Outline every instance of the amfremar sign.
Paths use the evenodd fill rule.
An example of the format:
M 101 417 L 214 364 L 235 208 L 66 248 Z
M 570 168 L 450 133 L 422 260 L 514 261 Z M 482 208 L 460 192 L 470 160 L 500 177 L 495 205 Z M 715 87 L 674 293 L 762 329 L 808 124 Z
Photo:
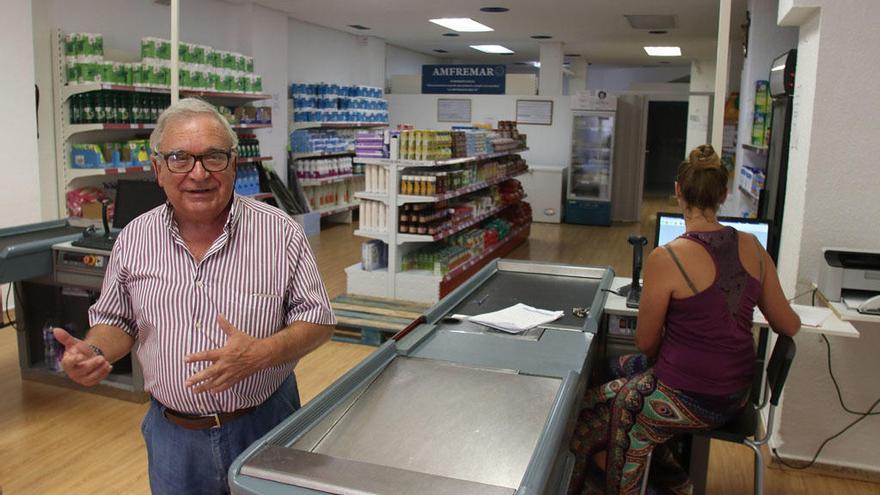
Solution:
M 466 65 L 422 65 L 422 94 L 505 94 L 505 83 L 506 69 L 504 65 L 491 65 L 470 64 Z

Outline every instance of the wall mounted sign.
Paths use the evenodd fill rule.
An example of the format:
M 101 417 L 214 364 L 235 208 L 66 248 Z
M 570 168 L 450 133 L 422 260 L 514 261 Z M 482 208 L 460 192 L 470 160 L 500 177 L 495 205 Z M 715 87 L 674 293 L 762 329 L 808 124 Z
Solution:
M 518 100 L 516 102 L 516 120 L 517 124 L 552 125 L 553 104 L 552 100 Z
M 463 122 L 467 123 L 471 122 L 471 99 L 459 99 L 439 98 L 437 101 L 437 118 L 438 122 Z
M 505 94 L 506 69 L 504 65 L 469 64 L 461 65 L 422 65 L 422 94 Z

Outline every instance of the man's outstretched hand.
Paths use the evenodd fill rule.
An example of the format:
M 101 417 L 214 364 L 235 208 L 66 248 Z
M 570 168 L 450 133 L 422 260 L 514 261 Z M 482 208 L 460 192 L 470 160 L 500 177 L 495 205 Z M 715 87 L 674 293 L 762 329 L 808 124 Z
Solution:
M 57 327 L 53 329 L 54 338 L 66 348 L 61 363 L 63 369 L 71 380 L 85 386 L 94 386 L 107 377 L 112 369 L 110 362 L 103 356 L 95 354 L 89 346 L 79 339 L 72 336 L 64 329 Z
M 210 362 L 209 366 L 186 379 L 186 386 L 191 387 L 195 393 L 209 392 L 215 394 L 222 392 L 255 373 L 266 363 L 259 350 L 260 340 L 253 337 L 236 328 L 220 314 L 216 321 L 228 338 L 224 347 L 191 354 L 185 357 L 185 362 L 189 363 L 200 362 Z

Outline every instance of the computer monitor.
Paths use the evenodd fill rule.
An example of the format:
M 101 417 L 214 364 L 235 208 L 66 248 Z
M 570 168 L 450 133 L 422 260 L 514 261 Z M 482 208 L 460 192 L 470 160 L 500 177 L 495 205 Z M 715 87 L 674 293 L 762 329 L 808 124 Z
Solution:
M 673 240 L 685 232 L 685 225 L 683 215 L 675 213 L 658 212 L 654 243 L 654 247 L 663 245 Z M 752 219 L 733 217 L 718 217 L 719 222 L 723 225 L 732 227 L 740 231 L 746 232 L 755 235 L 764 248 L 768 249 L 768 239 L 770 227 L 770 221 L 761 219 Z
M 117 190 L 114 210 L 113 229 L 121 229 L 138 216 L 166 202 L 166 196 L 163 189 L 153 180 L 119 180 Z

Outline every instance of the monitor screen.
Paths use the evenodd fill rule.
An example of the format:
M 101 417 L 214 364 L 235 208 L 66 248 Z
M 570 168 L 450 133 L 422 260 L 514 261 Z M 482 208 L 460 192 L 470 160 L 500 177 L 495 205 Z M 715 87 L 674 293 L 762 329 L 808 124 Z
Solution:
M 673 240 L 685 232 L 685 223 L 682 214 L 659 212 L 657 214 L 657 224 L 655 234 L 655 246 L 661 246 Z M 718 217 L 719 222 L 723 225 L 732 227 L 740 231 L 746 232 L 755 235 L 764 248 L 767 249 L 769 230 L 769 221 L 758 219 L 751 219 L 732 217 Z
M 113 229 L 121 229 L 138 216 L 166 202 L 166 196 L 163 190 L 156 181 L 148 180 L 119 180 L 118 185 L 114 210 Z

